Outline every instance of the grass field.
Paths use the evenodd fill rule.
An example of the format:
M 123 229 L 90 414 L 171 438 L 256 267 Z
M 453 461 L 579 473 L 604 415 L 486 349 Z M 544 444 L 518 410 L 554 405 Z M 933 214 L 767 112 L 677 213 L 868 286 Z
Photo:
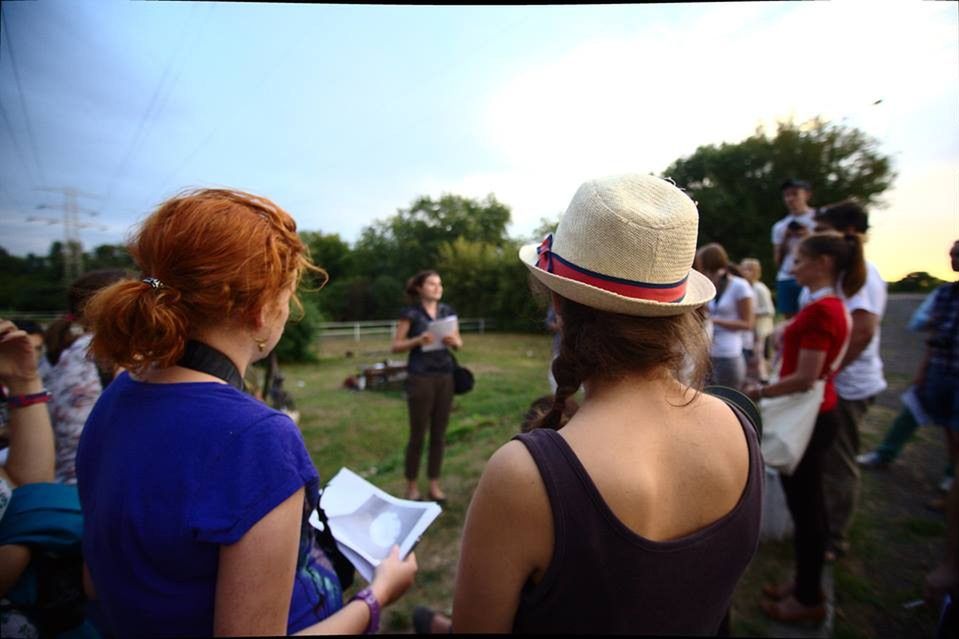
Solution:
M 904 608 L 902 604 L 920 597 L 923 576 L 941 556 L 945 529 L 943 515 L 925 510 L 922 502 L 931 496 L 945 458 L 940 433 L 924 429 L 889 471 L 863 473 L 862 501 L 851 532 L 854 551 L 834 567 L 837 608 L 835 637 L 932 637 L 937 613 L 929 607 Z M 549 391 L 546 375 L 550 344 L 547 335 L 465 334 L 465 346 L 457 358 L 477 376 L 475 390 L 455 400 L 448 433 L 442 481 L 450 502 L 416 549 L 420 569 L 413 589 L 384 613 L 383 628 L 385 632 L 411 632 L 411 611 L 418 603 L 449 610 L 461 528 L 470 497 L 489 455 L 516 433 L 529 402 Z M 408 431 L 405 399 L 401 391 L 353 391 L 342 388 L 343 381 L 362 367 L 390 357 L 387 340 L 355 342 L 345 339 L 324 341 L 319 364 L 284 367 L 285 387 L 292 393 L 301 412 L 301 428 L 314 462 L 325 480 L 347 465 L 393 495 L 403 495 L 403 457 Z M 738 636 L 765 636 L 770 633 L 757 603 L 762 582 L 785 578 L 793 567 L 791 542 L 764 543 L 740 583 L 733 602 L 733 631 Z M 908 382 L 910 367 L 915 365 L 915 344 L 901 329 L 903 311 L 884 322 L 883 352 L 890 388 L 869 413 L 863 435 L 865 449 L 875 444 L 897 409 L 897 395 Z M 424 458 L 421 470 L 421 491 L 426 491 Z
M 423 538 L 416 550 L 419 568 L 415 584 L 405 597 L 385 611 L 382 626 L 386 632 L 411 632 L 411 611 L 417 603 L 445 609 L 450 606 L 461 528 L 470 497 L 489 456 L 518 431 L 520 421 L 531 401 L 549 391 L 546 373 L 550 344 L 548 336 L 522 335 L 464 334 L 465 346 L 457 356 L 460 364 L 471 368 L 477 380 L 473 391 L 455 398 L 448 431 L 442 483 L 449 499 L 444 511 Z M 302 416 L 300 424 L 306 443 L 324 482 L 346 465 L 391 494 L 401 497 L 404 490 L 403 463 L 408 431 L 406 403 L 401 390 L 349 390 L 342 387 L 343 381 L 363 366 L 399 356 L 389 354 L 387 341 L 333 339 L 323 342 L 319 364 L 284 367 L 285 387 L 294 397 Z M 426 493 L 425 453 L 421 468 L 421 492 Z

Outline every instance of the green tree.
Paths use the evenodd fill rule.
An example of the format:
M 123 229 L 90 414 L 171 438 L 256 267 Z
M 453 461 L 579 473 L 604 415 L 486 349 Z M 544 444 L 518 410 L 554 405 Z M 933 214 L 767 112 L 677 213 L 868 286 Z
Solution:
M 327 273 L 331 281 L 346 277 L 352 269 L 352 251 L 348 243 L 341 239 L 339 234 L 326 234 L 314 231 L 303 231 L 299 235 L 309 249 L 313 263 L 323 268 Z M 315 277 L 310 279 L 317 285 L 322 283 L 322 278 Z
M 444 193 L 437 201 L 425 195 L 417 198 L 408 209 L 401 209 L 388 219 L 376 222 L 364 230 L 354 249 L 355 272 L 373 277 L 385 271 L 403 279 L 422 269 L 435 268 L 441 245 L 459 238 L 498 245 L 506 241 L 506 227 L 510 219 L 510 209 L 491 194 L 482 200 Z
M 908 274 L 900 280 L 889 284 L 888 289 L 890 293 L 911 292 L 929 292 L 946 282 L 926 272 L 913 272 Z
M 737 143 L 701 146 L 691 156 L 674 161 L 663 174 L 673 180 L 697 202 L 700 214 L 699 244 L 717 241 L 724 246 L 732 259 L 737 260 L 750 256 L 760 258 L 764 279 L 770 282 L 776 277 L 770 235 L 772 225 L 786 214 L 779 185 L 787 178 L 794 177 L 807 180 L 813 185 L 812 206 L 819 206 L 854 196 L 867 205 L 882 205 L 880 197 L 891 185 L 895 176 L 890 158 L 878 152 L 878 141 L 856 129 L 815 119 L 804 123 L 780 122 L 773 136 L 760 127 L 751 137 Z
M 453 242 L 444 244 L 441 248 L 438 267 L 444 278 L 444 295 L 462 317 L 481 317 L 493 319 L 497 329 L 526 331 L 541 329 L 546 307 L 531 293 L 528 271 L 518 260 L 519 241 L 509 241 L 496 245 L 459 238 Z

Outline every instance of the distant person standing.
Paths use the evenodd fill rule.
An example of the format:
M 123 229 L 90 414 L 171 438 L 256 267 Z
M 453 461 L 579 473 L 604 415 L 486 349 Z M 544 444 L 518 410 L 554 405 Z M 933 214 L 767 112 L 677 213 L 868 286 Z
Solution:
M 869 408 L 874 402 L 877 395 L 887 387 L 880 355 L 880 325 L 887 304 L 887 286 L 874 263 L 865 260 L 866 278 L 860 289 L 848 296 L 843 290 L 839 294 L 852 318 L 850 342 L 834 381 L 838 397 L 837 412 L 839 426 L 833 444 L 823 457 L 823 483 L 829 531 L 826 559 L 832 560 L 848 551 L 848 531 L 858 499 L 860 472 L 856 459 L 859 452 L 859 432 Z M 822 208 L 815 216 L 815 232 L 834 231 L 864 239 L 869 227 L 867 211 L 855 201 L 848 200 Z
M 731 272 L 731 266 L 725 249 L 719 243 L 710 243 L 700 248 L 696 254 L 694 268 L 709 278 L 716 288 L 716 297 L 706 305 L 713 329 L 710 356 L 712 372 L 708 383 L 740 389 L 745 382 L 746 366 L 743 354 L 744 346 L 743 333 L 752 331 L 754 323 L 753 300 L 754 294 L 749 282 Z
M 773 333 L 774 325 L 775 308 L 770 290 L 761 280 L 762 271 L 760 262 L 754 258 L 746 258 L 741 261 L 740 268 L 743 275 L 752 285 L 754 294 L 755 308 L 754 346 L 751 359 L 747 361 L 747 377 L 751 375 L 760 381 L 766 381 L 769 376 L 769 372 L 767 360 L 767 345 L 769 336 Z
M 406 499 L 420 499 L 417 481 L 422 450 L 427 429 L 430 434 L 428 462 L 429 499 L 443 503 L 446 499 L 439 483 L 447 427 L 454 394 L 454 362 L 449 349 L 462 347 L 463 343 L 458 330 L 454 334 L 443 337 L 443 347 L 435 350 L 424 351 L 422 347 L 431 344 L 434 338 L 428 330 L 430 322 L 457 314 L 452 307 L 441 302 L 443 288 L 440 276 L 435 270 L 424 270 L 409 278 L 405 290 L 413 303 L 402 311 L 398 321 L 392 345 L 392 352 L 409 351 L 407 387 L 410 433 L 405 459 L 405 475 L 408 483 Z
M 772 227 L 772 241 L 774 248 L 774 258 L 778 269 L 776 288 L 776 298 L 777 310 L 789 319 L 799 311 L 799 296 L 801 289 L 792 274 L 793 252 L 798 242 L 811 232 L 814 226 L 814 210 L 808 206 L 812 190 L 809 182 L 797 179 L 788 179 L 781 187 L 782 195 L 788 214 Z

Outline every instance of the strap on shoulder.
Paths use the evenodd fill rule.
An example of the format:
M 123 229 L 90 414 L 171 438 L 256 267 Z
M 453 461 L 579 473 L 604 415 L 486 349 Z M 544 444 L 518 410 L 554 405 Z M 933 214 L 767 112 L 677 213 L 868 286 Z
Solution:
M 746 417 L 750 422 L 756 432 L 758 439 L 761 443 L 763 432 L 762 417 L 760 411 L 750 398 L 743 393 L 730 387 L 716 385 L 712 385 L 703 389 L 703 392 L 719 398 L 729 405 L 738 408 Z

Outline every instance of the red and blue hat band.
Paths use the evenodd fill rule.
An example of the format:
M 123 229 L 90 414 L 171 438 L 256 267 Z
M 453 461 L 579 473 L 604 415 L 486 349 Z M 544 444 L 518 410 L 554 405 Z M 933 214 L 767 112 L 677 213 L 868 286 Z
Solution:
M 610 276 L 588 270 L 570 262 L 552 251 L 553 234 L 549 234 L 537 249 L 538 256 L 536 267 L 555 275 L 586 284 L 626 297 L 668 303 L 679 303 L 685 298 L 688 276 L 673 284 L 644 283 Z

